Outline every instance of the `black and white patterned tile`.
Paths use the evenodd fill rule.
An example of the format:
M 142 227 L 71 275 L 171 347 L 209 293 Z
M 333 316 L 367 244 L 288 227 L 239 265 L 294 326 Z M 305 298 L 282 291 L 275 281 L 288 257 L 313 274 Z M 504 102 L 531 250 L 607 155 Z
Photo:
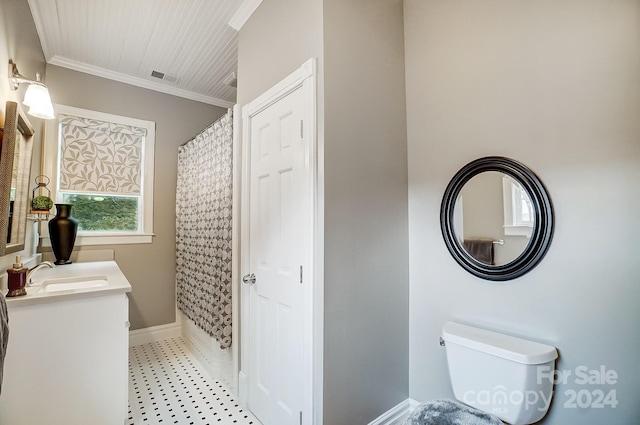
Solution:
M 174 338 L 166 340 L 130 347 L 129 360 L 129 413 L 126 425 L 167 424 L 192 425 L 260 425 L 259 421 L 249 412 L 241 408 L 235 398 L 223 384 L 210 378 L 186 347 L 182 338 Z

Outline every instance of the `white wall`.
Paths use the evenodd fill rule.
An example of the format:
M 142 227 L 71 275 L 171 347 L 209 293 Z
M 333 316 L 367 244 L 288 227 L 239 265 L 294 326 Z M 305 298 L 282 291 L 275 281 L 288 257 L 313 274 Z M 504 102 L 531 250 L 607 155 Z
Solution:
M 452 396 L 448 380 L 444 351 L 437 342 L 444 321 L 454 320 L 519 335 L 556 346 L 561 354 L 557 368 L 574 372 L 566 384 L 558 384 L 550 414 L 542 424 L 640 424 L 640 376 L 638 366 L 640 315 L 640 267 L 638 245 L 640 230 L 640 2 L 636 0 L 540 0 L 536 1 L 488 0 L 480 2 L 469 0 L 405 0 L 405 31 L 409 176 L 410 317 L 410 396 L 419 401 Z M 444 189 L 455 172 L 470 160 L 489 155 L 502 155 L 519 160 L 536 172 L 548 189 L 555 208 L 556 232 L 547 256 L 532 272 L 512 281 L 496 284 L 468 275 L 451 257 L 443 242 L 439 225 L 439 209 Z M 565 406 L 570 397 L 564 392 L 585 390 L 590 394 L 597 389 L 617 392 L 617 408 L 573 408 Z M 615 370 L 620 378 L 615 385 L 582 385 L 575 382 L 575 367 L 600 368 Z

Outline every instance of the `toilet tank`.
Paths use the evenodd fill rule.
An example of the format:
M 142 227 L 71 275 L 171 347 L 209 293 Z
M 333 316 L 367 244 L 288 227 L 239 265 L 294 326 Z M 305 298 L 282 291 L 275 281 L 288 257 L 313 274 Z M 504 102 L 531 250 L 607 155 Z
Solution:
M 523 425 L 535 423 L 544 417 L 550 405 L 553 392 L 553 373 L 557 352 L 555 347 L 495 332 L 453 322 L 447 322 L 442 329 L 442 337 L 445 342 L 447 361 L 451 383 L 456 399 L 470 406 L 494 415 L 511 425 Z

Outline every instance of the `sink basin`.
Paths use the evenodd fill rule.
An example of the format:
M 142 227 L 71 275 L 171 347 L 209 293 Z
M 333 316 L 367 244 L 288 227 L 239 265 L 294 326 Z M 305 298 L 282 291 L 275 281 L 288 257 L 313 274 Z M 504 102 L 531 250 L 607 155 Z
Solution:
M 92 288 L 103 287 L 108 285 L 107 277 L 103 275 L 104 276 L 83 276 L 63 278 L 47 279 L 43 281 L 38 292 L 43 292 L 47 293 L 54 292 L 72 290 L 79 290 Z

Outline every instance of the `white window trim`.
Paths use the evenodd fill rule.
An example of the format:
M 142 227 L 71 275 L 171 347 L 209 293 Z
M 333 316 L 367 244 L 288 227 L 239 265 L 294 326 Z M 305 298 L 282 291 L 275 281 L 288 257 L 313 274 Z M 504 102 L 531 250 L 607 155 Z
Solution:
M 512 199 L 513 198 L 512 191 L 512 186 L 516 180 L 506 175 L 502 179 L 503 183 L 503 193 L 504 227 L 504 234 L 507 236 L 522 236 L 530 238 L 532 233 L 533 225 L 521 225 L 513 224 L 514 220 L 513 204 Z
M 62 105 L 54 105 L 57 115 L 55 119 L 46 121 L 43 142 L 42 173 L 51 179 L 50 188 L 55 203 L 61 203 L 61 196 L 58 190 L 58 159 L 59 151 L 58 147 L 59 121 L 60 114 L 87 118 L 145 128 L 147 132 L 144 145 L 143 198 L 143 213 L 138 216 L 142 218 L 142 230 L 131 232 L 108 232 L 78 231 L 75 246 L 152 243 L 153 234 L 153 196 L 155 133 L 155 122 L 149 121 Z M 44 247 L 51 247 L 49 236 L 47 222 L 43 222 L 40 233 Z

